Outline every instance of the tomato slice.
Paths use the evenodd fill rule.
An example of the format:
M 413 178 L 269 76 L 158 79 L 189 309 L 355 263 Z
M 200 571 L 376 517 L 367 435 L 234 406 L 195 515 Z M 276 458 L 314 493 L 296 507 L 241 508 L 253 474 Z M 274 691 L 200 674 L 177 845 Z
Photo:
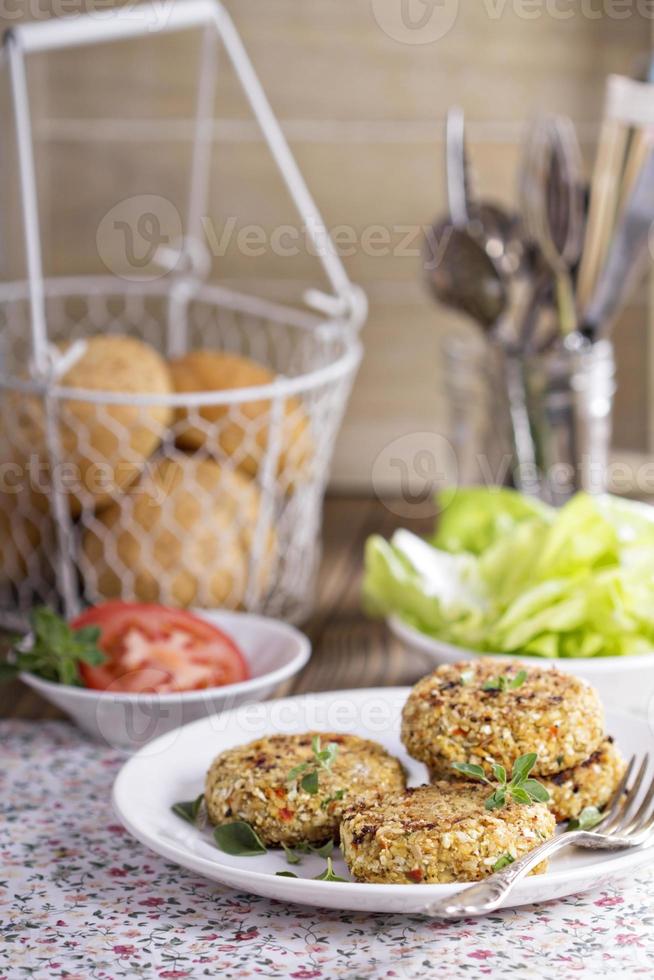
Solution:
M 88 609 L 70 623 L 73 628 L 96 626 L 102 629 L 99 644 L 107 659 L 100 667 L 80 663 L 80 672 L 86 686 L 93 689 L 138 693 L 169 693 L 218 687 L 246 680 L 250 675 L 245 658 L 234 642 L 217 627 L 187 611 L 154 604 L 145 604 L 111 601 Z

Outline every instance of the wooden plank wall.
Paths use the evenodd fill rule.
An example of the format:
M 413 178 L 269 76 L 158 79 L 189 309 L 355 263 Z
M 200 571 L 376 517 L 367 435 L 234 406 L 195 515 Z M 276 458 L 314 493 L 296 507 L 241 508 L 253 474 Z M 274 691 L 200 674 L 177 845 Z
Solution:
M 421 0 L 408 0 L 410 16 L 427 18 L 426 27 L 406 30 L 399 18 L 400 0 L 228 0 L 229 7 L 329 227 L 351 228 L 357 244 L 344 259 L 350 275 L 367 290 L 372 308 L 364 333 L 366 354 L 337 450 L 332 481 L 337 488 L 368 489 L 378 453 L 400 435 L 448 428 L 441 350 L 444 339 L 467 325 L 431 305 L 420 283 L 419 229 L 443 208 L 442 123 L 447 107 L 458 102 L 467 111 L 471 154 L 480 192 L 503 201 L 512 200 L 520 138 L 527 121 L 540 110 L 567 112 L 578 123 L 586 157 L 591 158 L 606 72 L 636 70 L 648 56 L 650 25 L 640 4 L 519 0 L 449 0 L 431 8 Z M 29 73 L 36 109 L 36 135 L 46 266 L 53 273 L 102 271 L 94 234 L 103 216 L 115 203 L 133 195 L 163 194 L 184 214 L 197 44 L 195 37 L 158 37 L 155 32 L 147 40 L 35 58 Z M 228 218 L 236 221 L 228 249 L 214 259 L 214 274 L 240 287 L 297 300 L 305 286 L 322 282 L 315 258 L 305 253 L 285 257 L 266 247 L 261 254 L 245 254 L 237 233 L 252 223 L 270 235 L 276 227 L 298 223 L 236 83 L 223 59 L 217 93 L 214 160 L 209 224 L 219 234 Z M 647 447 L 646 363 L 647 311 L 643 300 L 630 311 L 619 334 L 620 384 L 615 440 L 627 449 Z

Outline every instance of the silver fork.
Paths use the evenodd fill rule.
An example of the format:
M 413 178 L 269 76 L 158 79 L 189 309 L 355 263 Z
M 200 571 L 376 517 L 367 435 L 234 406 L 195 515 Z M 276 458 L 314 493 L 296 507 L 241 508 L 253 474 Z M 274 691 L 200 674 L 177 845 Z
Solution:
M 482 915 L 498 909 L 517 883 L 542 861 L 568 846 L 604 850 L 617 850 L 644 846 L 654 842 L 654 777 L 639 803 L 638 797 L 649 765 L 649 756 L 646 753 L 631 784 L 631 777 L 636 767 L 636 755 L 632 757 L 600 823 L 591 831 L 578 830 L 564 833 L 545 842 L 506 868 L 448 898 L 432 904 L 425 910 L 425 914 L 447 919 Z

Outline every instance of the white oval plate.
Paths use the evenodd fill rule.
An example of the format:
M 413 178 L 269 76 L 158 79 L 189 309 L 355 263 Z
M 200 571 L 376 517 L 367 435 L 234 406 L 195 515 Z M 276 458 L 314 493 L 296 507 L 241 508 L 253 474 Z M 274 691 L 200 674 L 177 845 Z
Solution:
M 400 714 L 409 688 L 386 688 L 314 694 L 249 705 L 195 722 L 147 745 L 124 765 L 114 784 L 113 803 L 117 815 L 130 833 L 152 850 L 182 866 L 228 886 L 285 902 L 364 912 L 427 912 L 432 901 L 454 894 L 463 884 L 433 885 L 388 885 L 315 881 L 310 879 L 324 870 L 325 862 L 314 856 L 303 859 L 302 865 L 289 867 L 281 850 L 270 850 L 266 855 L 244 858 L 228 856 L 213 846 L 210 831 L 198 831 L 170 812 L 173 803 L 194 798 L 203 790 L 205 773 L 215 755 L 225 749 L 274 733 L 297 733 L 312 729 L 356 734 L 380 742 L 406 765 L 412 786 L 425 781 L 426 769 L 406 755 L 399 737 Z M 507 903 L 510 907 L 551 900 L 600 886 L 654 859 L 654 847 L 643 850 L 611 853 L 575 850 L 566 851 L 555 857 L 546 875 L 532 876 L 517 885 Z M 625 756 L 654 752 L 654 738 L 645 720 L 609 712 L 607 723 Z M 346 878 L 347 869 L 335 851 L 335 872 Z M 293 879 L 276 876 L 274 872 L 291 870 L 305 878 Z

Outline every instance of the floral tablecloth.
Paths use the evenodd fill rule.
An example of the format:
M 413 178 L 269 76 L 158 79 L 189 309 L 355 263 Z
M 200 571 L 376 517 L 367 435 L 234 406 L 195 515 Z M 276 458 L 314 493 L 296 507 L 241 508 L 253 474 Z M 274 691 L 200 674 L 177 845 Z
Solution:
M 497 914 L 480 921 L 443 924 L 408 915 L 367 915 L 291 906 L 232 891 L 175 866 L 134 841 L 118 823 L 109 805 L 111 783 L 123 760 L 117 752 L 97 746 L 64 722 L 0 722 L 0 978 L 36 977 L 99 980 L 122 977 L 139 978 L 247 977 L 346 980 L 389 978 L 472 978 L 502 975 L 547 978 L 651 976 L 654 972 L 654 867 L 617 886 L 566 900 Z

